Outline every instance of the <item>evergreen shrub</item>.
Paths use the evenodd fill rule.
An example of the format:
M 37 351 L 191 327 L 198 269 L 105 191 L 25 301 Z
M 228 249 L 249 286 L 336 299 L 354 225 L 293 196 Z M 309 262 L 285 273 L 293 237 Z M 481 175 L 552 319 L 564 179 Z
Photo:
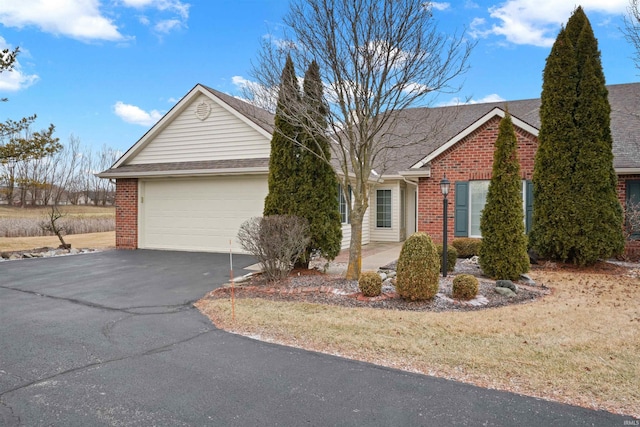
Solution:
M 474 256 L 479 256 L 482 244 L 482 240 L 478 238 L 457 238 L 453 240 L 451 245 L 456 249 L 460 258 L 470 258 Z
M 447 272 L 453 272 L 455 268 L 458 255 L 456 248 L 448 244 L 447 249 Z M 443 246 L 441 243 L 436 245 L 440 261 L 440 266 L 442 266 Z M 441 272 L 442 268 L 440 267 Z
M 429 235 L 422 232 L 418 232 L 409 237 L 404 243 L 399 258 L 397 266 L 396 287 L 396 291 L 402 298 L 413 301 L 432 299 L 437 293 L 439 286 L 439 279 L 440 263 L 437 250 Z
M 453 281 L 452 296 L 456 299 L 465 300 L 469 300 L 475 298 L 478 292 L 479 286 L 478 280 L 475 276 L 468 274 L 462 274 L 455 277 Z
M 382 280 L 381 276 L 377 273 L 372 271 L 364 272 L 360 275 L 358 282 L 359 288 L 363 295 L 367 297 L 372 297 L 379 296 L 382 291 Z

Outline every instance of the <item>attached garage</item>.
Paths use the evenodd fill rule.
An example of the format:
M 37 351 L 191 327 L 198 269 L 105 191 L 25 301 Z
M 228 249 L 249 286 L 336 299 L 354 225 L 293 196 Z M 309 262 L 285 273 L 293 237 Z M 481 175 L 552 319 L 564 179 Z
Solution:
M 229 250 L 230 240 L 235 253 L 240 250 L 235 237 L 241 224 L 250 217 L 262 215 L 263 203 L 268 191 L 267 175 L 247 175 L 243 176 L 224 176 L 189 178 L 153 179 L 139 181 L 139 226 L 138 247 L 150 249 L 168 249 L 192 251 L 224 252 Z

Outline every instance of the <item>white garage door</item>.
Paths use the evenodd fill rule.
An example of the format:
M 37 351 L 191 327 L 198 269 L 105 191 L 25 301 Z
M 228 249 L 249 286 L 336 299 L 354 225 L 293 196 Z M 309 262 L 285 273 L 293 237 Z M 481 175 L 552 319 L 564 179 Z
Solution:
M 242 251 L 236 239 L 237 232 L 242 222 L 251 217 L 262 215 L 265 198 L 268 192 L 267 175 L 256 176 L 150 180 L 140 181 L 139 230 L 139 247 L 150 249 L 162 249 L 216 252 L 228 252 L 231 239 L 234 253 Z

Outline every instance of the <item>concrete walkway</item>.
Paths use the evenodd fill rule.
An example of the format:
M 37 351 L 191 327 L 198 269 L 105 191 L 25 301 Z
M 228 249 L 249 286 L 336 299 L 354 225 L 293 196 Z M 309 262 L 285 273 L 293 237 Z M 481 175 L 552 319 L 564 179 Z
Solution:
M 400 252 L 402 248 L 403 242 L 376 242 L 362 246 L 362 271 L 376 271 L 380 268 L 398 259 Z M 349 260 L 349 250 L 345 248 L 332 263 L 329 272 L 333 274 L 340 274 L 346 272 L 346 268 Z

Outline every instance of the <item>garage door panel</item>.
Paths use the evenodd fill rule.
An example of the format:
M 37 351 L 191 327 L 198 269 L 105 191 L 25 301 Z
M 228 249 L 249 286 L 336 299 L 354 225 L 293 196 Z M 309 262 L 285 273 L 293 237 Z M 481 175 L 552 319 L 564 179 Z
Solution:
M 234 251 L 239 251 L 239 246 L 236 241 L 237 232 L 242 222 L 251 217 L 262 215 L 263 203 L 268 191 L 266 174 L 264 176 L 200 178 L 196 179 L 146 180 L 141 185 L 141 193 L 143 197 L 140 207 L 140 247 L 152 249 L 170 249 L 198 251 L 224 252 L 229 250 L 229 239 L 233 241 Z

